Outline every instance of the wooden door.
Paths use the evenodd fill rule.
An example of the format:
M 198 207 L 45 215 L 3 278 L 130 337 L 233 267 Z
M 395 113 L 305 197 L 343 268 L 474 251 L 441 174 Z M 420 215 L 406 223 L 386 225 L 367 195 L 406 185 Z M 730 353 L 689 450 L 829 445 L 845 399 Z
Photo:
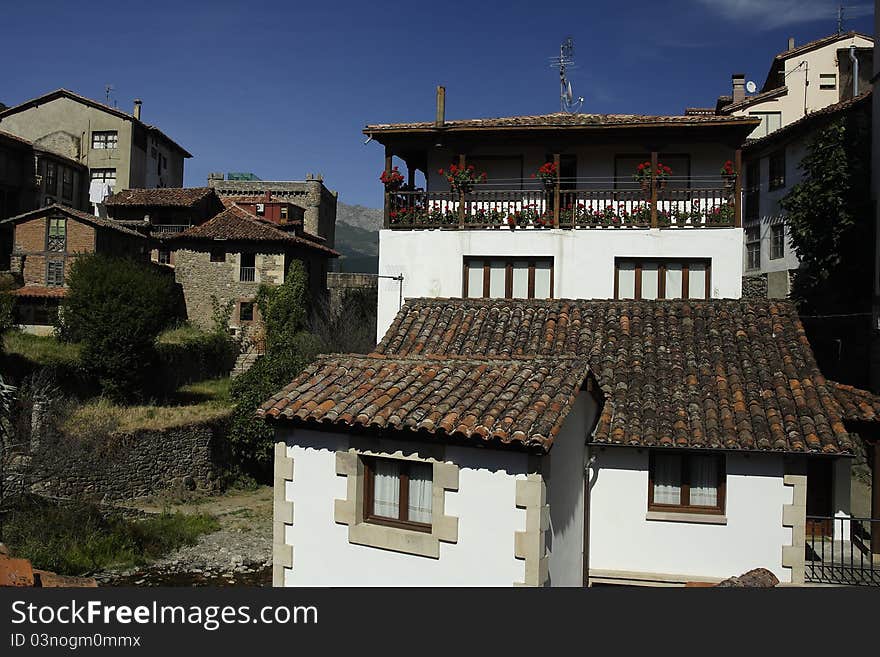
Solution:
M 808 517 L 806 523 L 806 535 L 808 542 L 810 536 L 831 536 L 833 532 L 833 522 L 830 518 L 833 514 L 833 485 L 832 458 L 814 458 L 808 459 L 807 472 L 807 490 L 806 513 Z M 809 516 L 824 516 L 829 519 L 810 519 Z

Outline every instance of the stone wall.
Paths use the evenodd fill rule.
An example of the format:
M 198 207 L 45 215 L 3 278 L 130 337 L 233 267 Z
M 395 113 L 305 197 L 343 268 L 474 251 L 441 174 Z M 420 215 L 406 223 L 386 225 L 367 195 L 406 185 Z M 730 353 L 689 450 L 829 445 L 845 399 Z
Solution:
M 766 299 L 768 295 L 768 283 L 766 274 L 761 274 L 752 276 L 743 276 L 742 281 L 742 299 Z
M 65 460 L 62 473 L 41 485 L 41 490 L 55 497 L 70 497 L 104 503 L 154 495 L 165 491 L 187 489 L 213 490 L 219 487 L 219 479 L 227 462 L 225 447 L 226 421 L 221 419 L 208 423 L 178 427 L 165 430 L 146 430 L 123 434 L 114 434 L 107 439 L 108 444 L 84 447 L 65 443 Z
M 359 273 L 352 273 L 330 272 L 327 275 L 327 287 L 329 291 L 329 300 L 332 305 L 339 304 L 348 290 L 362 290 L 376 298 L 378 287 L 378 278 L 374 275 Z
M 192 323 L 203 328 L 211 328 L 213 307 L 212 295 L 222 304 L 232 301 L 236 304 L 233 309 L 231 322 L 233 326 L 238 326 L 238 303 L 254 300 L 261 283 L 276 285 L 284 281 L 285 259 L 283 252 L 255 254 L 256 280 L 251 282 L 240 281 L 239 271 L 241 252 L 226 251 L 224 262 L 211 262 L 208 247 L 203 250 L 179 249 L 174 252 L 175 278 L 182 288 L 186 305 L 187 317 Z M 223 245 L 230 250 L 233 245 Z
M 335 230 L 337 203 L 337 193 L 326 188 L 320 178 L 301 181 L 231 181 L 208 177 L 207 186 L 214 188 L 219 196 L 258 196 L 268 192 L 273 196 L 285 199 L 305 209 L 304 218 L 304 228 L 308 232 L 325 238 L 327 246 L 333 248 L 335 243 Z

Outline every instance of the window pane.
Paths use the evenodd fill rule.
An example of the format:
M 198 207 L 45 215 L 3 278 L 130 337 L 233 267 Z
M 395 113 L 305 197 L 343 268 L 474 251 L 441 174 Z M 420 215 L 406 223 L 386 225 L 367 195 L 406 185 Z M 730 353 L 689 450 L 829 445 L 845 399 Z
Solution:
M 688 286 L 689 298 L 694 299 L 703 299 L 707 298 L 706 281 L 706 266 L 702 263 L 691 263 L 689 266 L 689 282 Z
M 413 522 L 432 523 L 432 496 L 433 492 L 432 479 L 433 468 L 430 464 L 412 463 L 409 466 L 409 487 L 408 520 Z
M 654 459 L 653 490 L 653 502 L 657 504 L 681 504 L 681 457 L 677 455 L 656 455 Z
M 399 519 L 399 484 L 400 466 L 396 461 L 376 460 L 375 465 L 373 496 L 373 507 L 372 511 L 374 515 L 391 518 Z
M 716 456 L 691 455 L 689 459 L 690 481 L 690 505 L 714 507 L 718 505 L 718 472 L 719 464 Z
M 642 266 L 641 298 L 650 300 L 657 299 L 659 290 L 659 268 L 657 263 L 645 262 Z
M 682 296 L 682 265 L 678 263 L 670 263 L 666 266 L 665 289 L 665 299 L 680 299 Z
M 490 283 L 489 296 L 492 298 L 504 298 L 506 287 L 506 263 L 502 260 L 493 260 L 490 264 Z
M 513 289 L 512 294 L 513 298 L 523 299 L 528 298 L 528 280 L 529 270 L 527 261 L 515 261 L 513 264 Z
M 535 266 L 535 298 L 540 299 L 546 299 L 552 297 L 551 282 L 551 265 L 547 262 L 537 262 Z
M 468 297 L 473 298 L 478 298 L 483 296 L 483 260 L 471 260 L 468 264 L 468 268 L 467 272 L 468 278 L 468 286 L 467 284 Z
M 618 273 L 618 299 L 633 299 L 635 295 L 635 263 L 627 262 L 625 263 L 620 263 Z

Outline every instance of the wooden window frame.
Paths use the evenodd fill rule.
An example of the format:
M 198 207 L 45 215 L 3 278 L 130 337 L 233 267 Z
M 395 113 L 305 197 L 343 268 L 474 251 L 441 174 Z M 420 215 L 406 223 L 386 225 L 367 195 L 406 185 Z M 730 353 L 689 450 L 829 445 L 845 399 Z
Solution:
M 215 263 L 226 263 L 226 251 L 221 247 L 212 247 L 209 252 L 209 258 L 210 262 Z M 217 254 L 221 255 L 218 259 Z
M 361 456 L 364 469 L 364 522 L 427 533 L 432 533 L 432 523 L 423 523 L 408 520 L 409 470 L 412 465 L 423 466 L 427 464 L 421 462 L 399 459 L 383 459 L 379 457 L 371 457 Z M 373 513 L 375 464 L 379 460 L 394 461 L 400 465 L 400 473 L 398 477 L 399 493 L 399 515 L 397 519 L 377 515 Z M 431 482 L 433 491 L 433 472 Z
M 92 149 L 97 150 L 114 150 L 118 149 L 118 131 L 114 130 L 106 130 L 102 131 L 92 131 Z
M 49 216 L 46 222 L 46 250 L 55 253 L 62 253 L 66 251 L 67 241 L 67 218 L 62 216 Z M 61 226 L 60 234 L 53 235 L 53 223 L 57 226 Z
M 64 283 L 65 267 L 63 259 L 57 258 L 46 258 L 46 287 L 63 287 Z M 54 265 L 60 268 L 60 282 L 54 279 L 51 274 Z
M 251 301 L 240 301 L 238 304 L 238 315 L 239 323 L 247 324 L 251 324 L 255 321 L 256 315 L 256 305 L 255 301 L 249 300 Z M 250 306 L 251 311 L 251 315 L 250 319 L 246 319 L 242 317 L 242 308 L 246 306 Z
M 634 298 L 626 300 L 642 300 L 641 294 L 642 280 L 642 267 L 644 263 L 656 263 L 658 267 L 658 291 L 657 300 L 665 300 L 666 268 L 669 264 L 678 264 L 682 266 L 682 294 L 680 298 L 672 300 L 702 300 L 689 298 L 689 268 L 691 264 L 705 264 L 705 278 L 706 300 L 711 299 L 711 258 L 692 258 L 616 257 L 614 263 L 614 299 L 619 301 L 619 283 L 620 265 L 624 263 L 633 263 L 635 267 L 635 283 Z
M 518 261 L 526 261 L 528 265 L 528 278 L 527 299 L 535 299 L 535 271 L 538 263 L 549 263 L 550 275 L 550 287 L 548 299 L 554 299 L 555 275 L 555 260 L 553 256 L 463 256 L 462 298 L 469 298 L 469 278 L 470 264 L 475 261 L 481 261 L 483 265 L 483 289 L 479 298 L 490 298 L 490 283 L 491 261 L 503 261 L 505 265 L 505 296 L 498 298 L 513 299 L 513 262 Z
M 73 171 L 67 167 L 62 167 L 61 172 L 61 195 L 63 199 L 72 200 L 74 187 L 73 180 Z
M 57 195 L 58 179 L 57 173 L 58 169 L 57 164 L 53 161 L 47 160 L 46 166 L 45 185 L 44 184 L 45 192 L 53 196 Z
M 784 224 L 775 224 L 770 226 L 770 239 L 769 260 L 777 260 L 785 257 L 785 231 Z M 774 237 L 777 230 L 781 229 L 781 235 L 778 244 Z
M 786 156 L 785 147 L 771 153 L 768 157 L 768 189 L 772 191 L 785 188 L 786 184 Z M 774 160 L 778 166 L 780 161 L 781 159 L 781 171 L 777 170 L 779 166 L 774 167 Z M 774 177 L 774 173 L 778 174 Z
M 760 215 L 760 159 L 747 163 L 746 170 L 746 185 L 744 188 L 744 219 L 758 219 Z
M 745 229 L 746 265 L 746 270 L 751 271 L 760 269 L 761 265 L 761 249 L 760 226 L 750 226 Z M 751 266 L 750 255 L 750 247 L 754 247 L 757 244 L 757 264 L 753 267 Z M 757 237 L 754 239 L 750 239 L 750 231 L 753 230 L 757 231 Z
M 662 456 L 676 456 L 682 459 L 681 468 L 682 477 L 681 482 L 681 503 L 677 505 L 654 503 L 654 485 L 655 461 L 659 452 L 652 450 L 649 455 L 648 504 L 648 511 L 686 513 L 713 515 L 724 515 L 726 506 L 726 459 L 724 454 L 680 451 L 673 449 L 663 451 Z M 689 460 L 690 456 L 711 456 L 718 459 L 718 472 L 717 503 L 714 507 L 690 505 L 690 475 Z

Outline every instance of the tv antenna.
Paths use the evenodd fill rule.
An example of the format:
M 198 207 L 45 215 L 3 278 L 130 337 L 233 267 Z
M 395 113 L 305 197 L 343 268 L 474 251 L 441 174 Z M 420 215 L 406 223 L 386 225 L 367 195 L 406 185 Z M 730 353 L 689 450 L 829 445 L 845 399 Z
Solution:
M 840 35 L 843 33 L 844 18 L 845 10 L 845 6 L 840 4 L 838 8 L 837 29 L 837 34 Z
M 573 95 L 571 83 L 566 77 L 566 73 L 569 68 L 577 68 L 574 59 L 574 45 L 572 37 L 568 36 L 560 47 L 560 53 L 558 57 L 551 58 L 551 67 L 559 69 L 560 81 L 560 108 L 562 112 L 573 113 L 577 113 L 581 108 L 584 101 L 584 97 L 579 97 L 575 100 Z
M 115 88 L 113 84 L 105 84 L 105 97 L 107 105 L 111 105 L 111 95 Z M 113 104 L 115 107 L 115 102 Z

